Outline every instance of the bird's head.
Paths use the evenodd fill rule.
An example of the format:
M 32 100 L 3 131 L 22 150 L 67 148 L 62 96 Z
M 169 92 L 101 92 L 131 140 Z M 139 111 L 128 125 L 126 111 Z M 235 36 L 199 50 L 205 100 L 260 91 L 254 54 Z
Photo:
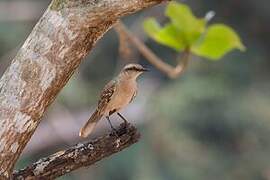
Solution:
M 126 77 L 132 78 L 132 79 L 134 78 L 135 79 L 144 72 L 148 71 L 150 71 L 139 64 L 128 64 L 122 69 L 121 74 L 124 75 Z

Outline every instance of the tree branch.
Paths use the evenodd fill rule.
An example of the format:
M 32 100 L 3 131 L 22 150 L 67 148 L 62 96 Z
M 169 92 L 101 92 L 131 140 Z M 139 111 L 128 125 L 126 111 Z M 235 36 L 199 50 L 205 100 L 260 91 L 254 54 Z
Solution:
M 177 63 L 178 64 L 174 67 L 168 64 L 161 59 L 150 50 L 142 41 L 129 31 L 125 25 L 120 21 L 119 22 L 115 24 L 114 28 L 118 34 L 119 35 L 119 39 L 123 41 L 123 39 L 128 39 L 140 52 L 149 62 L 162 72 L 164 73 L 171 78 L 176 78 L 180 76 L 184 71 L 187 67 L 190 55 L 190 52 L 188 48 L 183 51 L 182 55 L 178 58 Z M 121 52 L 123 52 L 124 47 L 128 47 L 124 44 L 124 45 L 119 47 L 122 47 Z
M 53 179 L 75 170 L 81 167 L 85 166 L 89 166 L 104 158 L 109 156 L 122 150 L 137 142 L 138 142 L 140 136 L 136 128 L 129 124 L 126 128 L 124 124 L 121 124 L 117 132 L 118 137 L 112 134 L 108 134 L 104 136 L 83 144 L 80 143 L 75 146 L 63 151 L 60 151 L 48 157 L 41 159 L 29 166 L 24 169 L 14 172 L 12 179 L 16 180 L 23 179 Z
M 109 30 L 118 19 L 123 16 L 142 9 L 159 3 L 166 0 L 100 0 L 96 1 L 90 0 L 53 0 L 52 2 L 39 21 L 0 80 L 0 179 L 9 179 L 16 161 L 40 122 L 40 120 L 48 106 L 52 103 L 58 93 L 67 82 L 82 60 L 89 52 L 95 44 L 98 39 L 102 37 L 105 32 Z

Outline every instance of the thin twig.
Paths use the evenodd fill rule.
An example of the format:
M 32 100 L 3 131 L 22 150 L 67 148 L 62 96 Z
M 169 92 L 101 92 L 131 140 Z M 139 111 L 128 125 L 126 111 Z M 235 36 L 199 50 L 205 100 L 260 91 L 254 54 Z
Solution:
M 116 132 L 117 136 L 112 134 L 108 134 L 91 141 L 84 144 L 80 143 L 75 146 L 63 151 L 58 152 L 45 158 L 43 158 L 29 166 L 24 169 L 17 171 L 13 173 L 13 180 L 28 179 L 53 179 L 60 176 L 84 166 L 89 166 L 101 160 L 102 159 L 120 151 L 126 148 L 135 143 L 139 140 L 140 136 L 135 127 L 128 124 L 126 128 L 123 122 L 119 127 Z
M 161 71 L 167 75 L 171 78 L 175 78 L 180 76 L 184 71 L 187 67 L 190 55 L 190 53 L 189 48 L 185 49 L 182 54 L 180 60 L 181 58 L 181 61 L 179 60 L 177 65 L 174 67 L 166 63 L 151 51 L 142 41 L 129 31 L 125 25 L 120 21 L 117 22 L 114 27 L 116 31 L 123 40 L 123 36 L 126 36 L 126 40 L 127 38 L 140 52 L 148 61 Z
M 128 40 L 127 36 L 119 31 L 116 27 L 115 29 L 118 35 L 119 43 L 119 55 L 125 60 L 129 60 L 132 55 L 132 51 L 129 43 Z

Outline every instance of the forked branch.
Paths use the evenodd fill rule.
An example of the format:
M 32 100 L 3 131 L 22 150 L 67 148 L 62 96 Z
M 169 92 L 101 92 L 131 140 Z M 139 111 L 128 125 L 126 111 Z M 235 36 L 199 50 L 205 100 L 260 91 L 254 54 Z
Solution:
M 164 73 L 171 78 L 176 78 L 180 76 L 184 71 L 187 67 L 190 55 L 190 52 L 188 48 L 184 50 L 180 57 L 177 60 L 177 65 L 174 67 L 167 63 L 161 59 L 150 50 L 140 39 L 130 32 L 124 24 L 120 21 L 117 21 L 119 22 L 115 24 L 114 28 L 119 35 L 119 37 L 123 43 L 123 39 L 126 39 L 135 46 L 144 57 L 153 65 L 162 72 Z

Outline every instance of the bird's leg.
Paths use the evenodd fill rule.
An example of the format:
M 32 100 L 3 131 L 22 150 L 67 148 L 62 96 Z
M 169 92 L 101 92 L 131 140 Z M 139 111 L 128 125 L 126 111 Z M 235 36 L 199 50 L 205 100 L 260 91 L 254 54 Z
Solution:
M 106 116 L 106 118 L 108 122 L 109 123 L 114 135 L 118 136 L 117 133 L 117 131 L 113 126 L 110 120 L 109 116 Z
M 127 127 L 128 122 L 126 118 L 124 118 L 118 111 L 117 114 L 124 122 L 125 123 L 125 127 Z

